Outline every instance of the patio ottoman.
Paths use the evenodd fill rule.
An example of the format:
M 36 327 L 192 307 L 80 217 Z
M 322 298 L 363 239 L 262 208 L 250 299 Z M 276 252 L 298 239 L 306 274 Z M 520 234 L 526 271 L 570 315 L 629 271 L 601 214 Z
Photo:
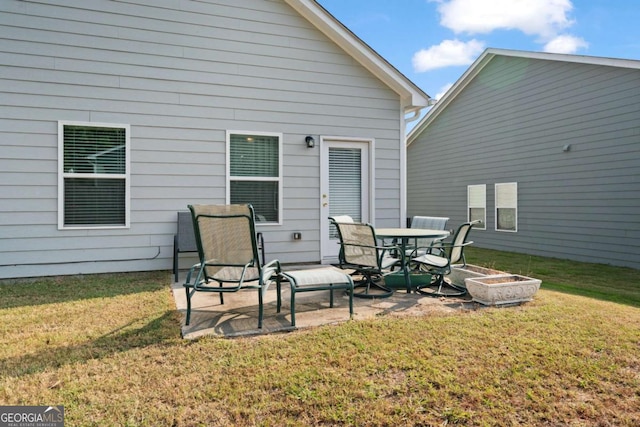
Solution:
M 350 318 L 353 318 L 353 281 L 350 275 L 332 268 L 321 268 L 317 269 L 312 269 L 281 272 L 280 275 L 282 279 L 289 282 L 291 291 L 291 325 L 295 328 L 295 293 L 325 290 L 330 290 L 330 307 L 333 308 L 334 289 L 345 289 L 349 296 L 349 302 Z M 278 298 L 277 312 L 280 312 L 281 304 L 280 298 Z

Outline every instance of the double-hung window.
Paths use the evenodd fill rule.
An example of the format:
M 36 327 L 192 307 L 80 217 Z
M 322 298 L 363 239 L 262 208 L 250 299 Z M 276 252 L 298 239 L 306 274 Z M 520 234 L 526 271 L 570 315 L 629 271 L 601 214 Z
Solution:
M 130 130 L 129 125 L 104 124 L 77 122 L 59 122 L 58 127 L 59 170 L 58 201 L 58 225 L 60 229 L 79 228 L 120 228 L 129 226 L 129 172 Z
M 275 133 L 249 132 L 227 131 L 227 202 L 233 204 L 251 204 L 254 209 L 257 222 L 277 224 L 281 223 L 282 189 L 282 134 Z
M 513 182 L 514 183 L 495 183 L 495 192 L 496 224 L 495 226 L 497 231 L 504 231 L 517 232 L 517 183 Z
M 479 220 L 482 222 L 473 228 L 475 229 L 486 230 L 486 187 L 485 183 L 480 185 L 469 185 L 467 188 L 468 220 L 470 222 Z

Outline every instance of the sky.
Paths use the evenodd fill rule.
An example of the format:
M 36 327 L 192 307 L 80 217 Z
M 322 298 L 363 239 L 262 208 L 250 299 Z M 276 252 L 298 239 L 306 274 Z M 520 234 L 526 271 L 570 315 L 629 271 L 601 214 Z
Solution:
M 432 98 L 439 99 L 486 48 L 497 48 L 539 52 L 549 52 L 640 60 L 640 0 L 316 0 L 327 10 Z

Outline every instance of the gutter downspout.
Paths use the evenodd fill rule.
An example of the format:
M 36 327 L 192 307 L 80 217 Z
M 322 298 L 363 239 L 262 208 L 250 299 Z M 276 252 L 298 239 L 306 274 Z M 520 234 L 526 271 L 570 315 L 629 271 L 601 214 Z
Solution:
M 414 121 L 418 119 L 421 111 L 424 107 L 416 107 L 411 110 L 408 111 L 413 115 L 409 117 L 404 117 L 404 120 L 405 124 Z M 431 99 L 429 99 L 429 104 L 427 105 L 431 105 Z
M 400 169 L 401 173 L 400 178 L 400 222 L 399 227 L 406 227 L 407 209 L 407 131 L 406 133 L 407 124 L 418 119 L 422 110 L 424 107 L 414 107 L 405 112 L 405 105 L 401 105 L 401 124 Z M 432 99 L 428 97 L 428 105 L 431 104 Z M 406 114 L 410 114 L 412 115 L 406 118 Z

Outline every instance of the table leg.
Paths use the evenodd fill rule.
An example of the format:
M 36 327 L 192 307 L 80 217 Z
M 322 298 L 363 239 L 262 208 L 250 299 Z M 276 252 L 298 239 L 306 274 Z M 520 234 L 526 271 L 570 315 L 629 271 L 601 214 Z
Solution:
M 406 249 L 408 238 L 401 238 L 402 262 L 402 266 L 404 274 L 406 289 L 407 287 L 407 293 L 411 293 L 411 281 L 409 269 L 409 264 L 406 260 Z

